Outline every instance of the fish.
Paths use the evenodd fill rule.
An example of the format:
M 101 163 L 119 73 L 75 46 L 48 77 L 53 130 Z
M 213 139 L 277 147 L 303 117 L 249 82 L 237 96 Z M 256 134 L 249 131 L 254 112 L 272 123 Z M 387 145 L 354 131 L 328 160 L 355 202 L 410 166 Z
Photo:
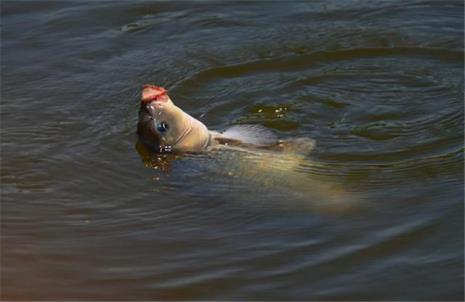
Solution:
M 209 174 L 219 173 L 226 176 L 255 183 L 261 186 L 288 192 L 295 197 L 294 200 L 300 200 L 314 208 L 322 206 L 332 212 L 345 211 L 352 208 L 358 198 L 344 189 L 340 185 L 328 179 L 300 171 L 309 167 L 321 165 L 311 161 L 308 156 L 316 145 L 316 140 L 306 137 L 287 139 L 281 139 L 271 130 L 263 126 L 246 124 L 234 125 L 222 131 L 210 130 L 200 121 L 190 115 L 174 104 L 164 88 L 152 85 L 145 85 L 142 91 L 137 132 L 144 149 L 138 144 L 137 149 L 147 166 L 151 166 L 162 171 L 168 171 L 172 162 L 180 159 L 179 154 L 185 154 L 207 153 L 211 169 Z M 158 154 L 155 158 L 144 151 L 146 148 Z M 199 161 L 204 158 L 198 157 Z

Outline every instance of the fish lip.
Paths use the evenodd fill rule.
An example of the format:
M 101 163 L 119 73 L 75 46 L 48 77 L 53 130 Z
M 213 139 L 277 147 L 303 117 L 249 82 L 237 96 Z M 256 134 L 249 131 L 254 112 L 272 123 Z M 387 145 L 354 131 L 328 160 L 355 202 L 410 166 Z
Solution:
M 149 103 L 153 101 L 167 102 L 168 100 L 168 90 L 162 87 L 147 84 L 143 86 L 141 97 L 141 102 L 144 103 Z

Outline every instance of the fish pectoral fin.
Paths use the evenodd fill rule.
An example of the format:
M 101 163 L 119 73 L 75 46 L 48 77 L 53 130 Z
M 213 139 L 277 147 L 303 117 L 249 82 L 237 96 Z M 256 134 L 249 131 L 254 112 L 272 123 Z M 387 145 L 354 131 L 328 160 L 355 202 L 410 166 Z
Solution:
M 289 153 L 293 153 L 301 155 L 306 155 L 308 154 L 314 149 L 316 145 L 316 141 L 315 140 L 310 138 L 303 137 L 301 138 L 296 138 L 279 141 L 278 145 L 277 146 L 278 150 L 284 152 Z
M 276 144 L 278 142 L 278 138 L 276 134 L 271 130 L 263 126 L 254 124 L 243 124 L 239 125 L 235 125 L 227 129 L 221 133 L 221 139 L 226 140 L 237 141 L 243 144 L 249 144 L 259 146 L 267 146 Z
M 242 145 L 243 143 L 242 141 L 235 139 L 224 137 L 218 136 L 213 139 L 218 143 L 222 145 L 230 145 L 235 146 Z

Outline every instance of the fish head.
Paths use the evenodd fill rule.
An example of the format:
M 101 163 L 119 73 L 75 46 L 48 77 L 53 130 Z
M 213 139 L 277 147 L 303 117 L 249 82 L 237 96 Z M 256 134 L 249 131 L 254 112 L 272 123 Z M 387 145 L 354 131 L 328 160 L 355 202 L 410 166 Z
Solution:
M 141 101 L 137 131 L 141 142 L 154 151 L 162 153 L 172 151 L 189 127 L 189 122 L 185 113 L 173 103 L 164 88 L 152 85 L 145 85 L 142 90 Z

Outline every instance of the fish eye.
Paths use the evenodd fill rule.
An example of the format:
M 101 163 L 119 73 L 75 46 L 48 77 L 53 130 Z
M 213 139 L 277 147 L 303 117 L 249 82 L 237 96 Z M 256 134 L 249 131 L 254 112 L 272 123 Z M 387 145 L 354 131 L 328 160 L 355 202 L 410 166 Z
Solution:
M 156 126 L 158 131 L 161 132 L 165 132 L 169 128 L 168 124 L 163 121 L 161 122 L 159 122 Z

